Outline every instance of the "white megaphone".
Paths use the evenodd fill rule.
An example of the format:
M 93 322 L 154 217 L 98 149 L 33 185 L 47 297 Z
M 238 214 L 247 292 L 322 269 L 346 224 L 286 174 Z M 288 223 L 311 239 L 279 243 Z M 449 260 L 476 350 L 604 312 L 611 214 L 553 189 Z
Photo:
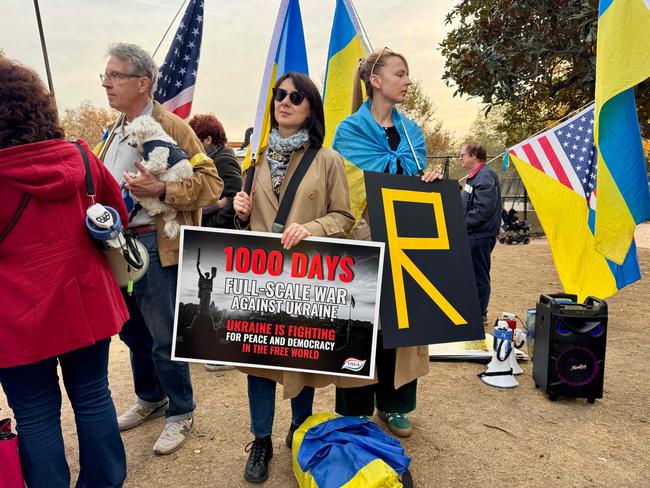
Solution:
M 517 327 L 517 317 L 514 313 L 502 312 L 498 320 L 503 321 L 512 332 L 512 346 L 513 350 L 508 359 L 513 371 L 513 375 L 519 375 L 523 373 L 522 368 L 518 365 L 516 355 L 517 351 L 515 350 L 522 347 L 524 343 L 525 337 L 521 338 L 521 331 Z
M 508 326 L 507 322 L 498 319 L 494 329 L 494 334 L 493 357 L 488 366 L 486 371 L 478 375 L 483 382 L 493 387 L 506 388 L 514 388 L 519 384 L 513 375 L 513 369 L 511 363 L 510 357 L 515 355 L 512 343 L 512 331 Z
M 513 332 L 513 336 L 512 345 L 513 349 L 510 355 L 509 360 L 513 371 L 513 375 L 519 375 L 523 373 L 523 370 L 518 364 L 516 356 L 516 349 L 521 349 L 525 342 L 526 332 L 520 329 L 515 329 Z

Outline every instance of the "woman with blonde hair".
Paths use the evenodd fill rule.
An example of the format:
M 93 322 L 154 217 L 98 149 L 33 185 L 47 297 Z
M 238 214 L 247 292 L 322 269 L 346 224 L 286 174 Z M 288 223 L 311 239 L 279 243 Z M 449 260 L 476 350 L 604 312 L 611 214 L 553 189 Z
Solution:
M 394 105 L 404 102 L 411 83 L 408 64 L 404 56 L 385 48 L 380 51 L 372 53 L 362 60 L 356 74 L 353 107 L 354 113 L 343 121 L 337 129 L 332 147 L 353 164 L 363 170 L 405 175 L 420 175 L 423 181 L 430 182 L 440 178 L 438 172 L 426 171 L 426 151 L 424 135 L 416 123 L 398 111 Z M 426 346 L 383 349 L 383 336 L 380 331 L 377 343 L 377 360 L 376 383 L 363 385 L 359 380 L 340 380 L 336 392 L 336 410 L 338 414 L 354 416 L 371 416 L 377 406 L 379 417 L 387 423 L 390 430 L 398 436 L 410 436 L 412 429 L 411 423 L 405 414 L 414 410 L 416 405 L 417 378 L 428 372 L 428 351 Z M 355 230 L 354 238 L 368 240 L 370 236 L 365 213 Z M 368 98 L 362 103 L 362 81 Z

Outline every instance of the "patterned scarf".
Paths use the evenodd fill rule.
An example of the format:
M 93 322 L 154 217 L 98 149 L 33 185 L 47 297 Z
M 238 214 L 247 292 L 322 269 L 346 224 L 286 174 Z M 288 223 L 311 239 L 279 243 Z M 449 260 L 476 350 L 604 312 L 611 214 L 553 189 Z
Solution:
M 278 129 L 274 128 L 269 135 L 268 140 L 268 147 L 266 153 L 266 158 L 269 162 L 273 186 L 273 191 L 279 196 L 280 190 L 292 153 L 304 145 L 309 139 L 309 134 L 306 129 L 302 129 L 287 138 L 281 138 Z

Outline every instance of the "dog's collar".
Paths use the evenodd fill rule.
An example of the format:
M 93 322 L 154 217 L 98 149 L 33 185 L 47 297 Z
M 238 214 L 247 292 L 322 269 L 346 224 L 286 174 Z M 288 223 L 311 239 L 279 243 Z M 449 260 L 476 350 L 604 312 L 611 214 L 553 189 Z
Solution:
M 149 155 L 155 148 L 160 147 L 165 147 L 169 149 L 170 153 L 168 159 L 168 167 L 171 167 L 180 161 L 188 158 L 184 150 L 172 143 L 160 140 L 151 140 L 143 143 L 143 159 L 147 160 L 149 159 Z

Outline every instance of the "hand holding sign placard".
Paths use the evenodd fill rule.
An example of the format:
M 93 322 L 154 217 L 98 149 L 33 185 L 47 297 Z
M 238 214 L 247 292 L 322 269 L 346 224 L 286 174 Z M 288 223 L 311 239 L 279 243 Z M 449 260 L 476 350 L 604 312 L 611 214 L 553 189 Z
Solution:
M 484 337 L 480 310 L 457 183 L 449 180 L 424 183 L 418 178 L 366 172 L 365 177 L 370 228 L 373 240 L 386 243 L 388 250 L 384 264 L 384 274 L 380 315 L 385 346 L 389 348 L 479 339 Z

